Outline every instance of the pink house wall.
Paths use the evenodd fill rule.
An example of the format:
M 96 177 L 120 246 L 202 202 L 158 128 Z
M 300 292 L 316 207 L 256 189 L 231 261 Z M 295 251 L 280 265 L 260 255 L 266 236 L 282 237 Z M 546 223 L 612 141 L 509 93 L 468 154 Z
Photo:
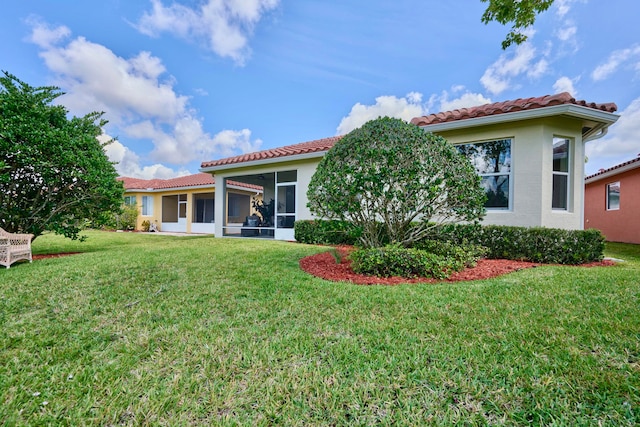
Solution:
M 585 220 L 584 229 L 595 228 L 601 230 L 608 241 L 640 244 L 640 167 L 595 181 L 585 185 L 585 206 L 584 215 Z M 607 185 L 615 182 L 620 182 L 620 208 L 616 210 L 606 210 L 606 197 Z

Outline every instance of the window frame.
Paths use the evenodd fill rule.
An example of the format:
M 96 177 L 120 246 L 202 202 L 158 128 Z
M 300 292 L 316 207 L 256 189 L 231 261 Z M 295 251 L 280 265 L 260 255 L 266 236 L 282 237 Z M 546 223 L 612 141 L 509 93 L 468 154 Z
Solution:
M 195 193 L 192 197 L 192 223 L 199 224 L 204 224 L 215 223 L 215 192 L 207 192 L 205 193 Z M 210 222 L 205 220 L 210 217 Z
M 124 204 L 127 206 L 134 206 L 137 204 L 137 200 L 136 196 L 135 196 L 128 195 L 124 196 Z
M 551 205 L 552 211 L 561 212 L 570 212 L 571 210 L 572 172 L 572 160 L 571 155 L 573 148 L 572 138 L 554 135 L 552 141 L 552 168 L 551 191 Z M 555 170 L 554 151 L 554 147 L 557 142 L 561 142 L 566 140 L 567 144 L 567 150 L 566 154 L 567 160 L 567 171 Z M 565 207 L 554 207 L 555 196 L 554 195 L 555 188 L 554 183 L 555 176 L 562 176 L 566 177 L 565 199 L 564 201 Z
M 505 166 L 508 164 L 508 172 L 493 172 L 479 173 L 476 167 L 476 172 L 482 179 L 486 177 L 495 177 L 506 176 L 508 180 L 507 206 L 503 207 L 491 207 L 485 206 L 485 210 L 492 212 L 504 212 L 513 210 L 514 184 L 514 178 L 513 155 L 515 137 L 511 136 L 506 137 L 500 137 L 484 140 L 460 143 L 455 145 L 456 148 L 465 146 L 476 145 L 480 145 L 494 142 L 505 141 L 509 141 L 508 163 L 505 162 Z
M 615 211 L 620 210 L 620 190 L 621 186 L 620 181 L 616 181 L 610 183 L 606 185 L 606 195 L 605 193 L 606 201 L 606 210 L 609 211 Z M 618 197 L 617 206 L 615 207 L 611 207 L 611 200 L 610 196 L 611 192 L 610 190 L 613 186 L 617 186 L 618 189 L 617 194 L 618 192 Z
M 141 198 L 141 216 L 153 216 L 154 208 L 154 203 L 153 196 L 151 195 L 143 195 Z

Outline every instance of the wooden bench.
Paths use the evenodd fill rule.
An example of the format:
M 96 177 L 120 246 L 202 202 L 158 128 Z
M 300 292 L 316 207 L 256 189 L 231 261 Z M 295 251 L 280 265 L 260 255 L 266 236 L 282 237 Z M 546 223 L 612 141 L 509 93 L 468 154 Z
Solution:
M 0 227 L 0 264 L 10 268 L 10 265 L 19 260 L 27 260 L 32 263 L 31 241 L 34 235 L 30 234 L 22 234 L 8 233 Z

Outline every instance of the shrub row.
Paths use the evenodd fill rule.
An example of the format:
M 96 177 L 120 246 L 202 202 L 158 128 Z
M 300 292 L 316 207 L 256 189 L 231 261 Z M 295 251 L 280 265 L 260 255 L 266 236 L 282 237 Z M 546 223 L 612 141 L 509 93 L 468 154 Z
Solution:
M 355 245 L 360 237 L 361 231 L 354 226 L 349 222 L 333 220 L 297 220 L 294 225 L 294 232 L 296 241 L 309 244 L 346 245 Z
M 533 228 L 504 226 L 456 225 L 447 225 L 433 228 L 427 239 L 442 242 L 447 242 L 457 247 L 465 243 L 487 247 L 487 258 L 522 260 L 543 263 L 567 264 L 574 265 L 602 260 L 604 250 L 604 238 L 599 230 L 567 230 L 538 227 Z M 313 221 L 296 221 L 295 226 L 295 237 L 298 242 L 314 244 L 357 244 L 359 231 L 347 222 L 316 220 Z M 415 248 L 434 250 L 438 246 L 431 243 L 417 242 Z
M 538 227 L 529 228 L 523 227 L 495 226 L 461 225 L 450 225 L 434 228 L 428 238 L 458 244 L 468 242 L 488 248 L 487 258 L 524 260 L 533 262 L 575 265 L 602 260 L 604 251 L 604 238 L 600 231 L 595 229 L 583 230 L 568 230 Z

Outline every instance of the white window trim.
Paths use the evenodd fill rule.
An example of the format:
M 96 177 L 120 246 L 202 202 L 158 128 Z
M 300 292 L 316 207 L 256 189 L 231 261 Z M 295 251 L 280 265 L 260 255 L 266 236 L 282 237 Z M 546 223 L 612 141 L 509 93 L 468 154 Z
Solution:
M 572 173 L 573 163 L 571 157 L 572 150 L 574 149 L 572 139 L 568 137 L 554 135 L 552 139 L 552 161 L 551 202 L 552 211 L 560 213 L 565 212 L 572 212 L 572 198 L 571 196 L 573 192 L 572 185 Z M 557 171 L 553 170 L 553 146 L 556 140 L 565 140 L 568 142 L 567 159 L 567 172 Z M 557 175 L 560 176 L 567 176 L 566 201 L 565 199 L 566 208 L 553 208 L 553 177 Z
M 457 144 L 455 144 L 456 146 L 471 145 L 477 145 L 497 141 L 506 140 L 510 140 L 510 161 L 511 161 L 508 174 L 500 172 L 496 173 L 491 173 L 477 174 L 481 177 L 498 176 L 508 176 L 509 181 L 508 198 L 508 203 L 507 207 L 485 207 L 486 211 L 492 213 L 511 212 L 513 211 L 514 185 L 514 158 L 513 154 L 514 146 L 514 136 L 510 136 L 506 137 L 498 137 L 485 140 L 465 142 Z
M 619 196 L 618 202 L 618 206 L 614 208 L 610 207 L 609 199 L 609 195 L 610 193 L 609 188 L 614 185 L 617 185 L 619 189 L 620 189 L 620 181 L 616 181 L 608 184 L 607 184 L 605 188 L 606 192 L 605 198 L 606 196 L 606 211 L 615 211 L 620 210 L 620 190 L 618 192 Z
M 144 216 L 149 217 L 153 216 L 154 206 L 153 207 L 154 201 L 154 200 L 153 196 L 142 196 L 141 216 Z M 146 214 L 145 212 L 146 209 Z

